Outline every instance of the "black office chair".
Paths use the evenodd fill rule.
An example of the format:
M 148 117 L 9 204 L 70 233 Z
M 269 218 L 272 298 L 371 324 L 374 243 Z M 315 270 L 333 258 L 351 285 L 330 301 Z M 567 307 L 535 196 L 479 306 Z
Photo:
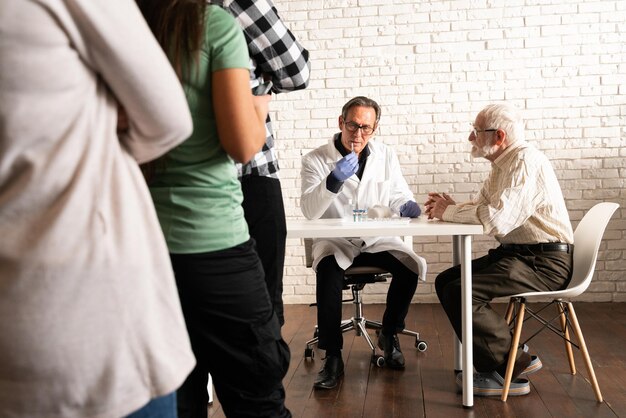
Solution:
M 341 329 L 342 333 L 354 330 L 358 336 L 363 336 L 368 344 L 372 352 L 371 362 L 379 367 L 383 367 L 385 361 L 382 355 L 377 354 L 375 346 L 367 332 L 367 328 L 375 329 L 377 336 L 382 328 L 382 323 L 377 321 L 368 320 L 363 315 L 363 310 L 361 292 L 368 283 L 386 282 L 387 278 L 391 277 L 391 273 L 383 269 L 376 267 L 362 266 L 364 267 L 349 267 L 344 274 L 344 290 L 350 289 L 352 293 L 352 298 L 341 302 L 353 302 L 355 310 L 354 316 L 349 319 L 343 320 L 341 324 Z M 306 342 L 306 346 L 304 354 L 305 359 L 314 359 L 314 354 L 313 347 L 318 341 L 318 329 L 316 324 L 313 338 Z M 415 346 L 419 352 L 424 352 L 428 347 L 427 343 L 420 339 L 420 333 L 406 329 L 402 329 L 401 333 L 415 337 Z M 312 239 L 304 239 L 306 267 L 312 267 L 313 258 L 312 253 Z M 313 302 L 310 306 L 317 306 Z

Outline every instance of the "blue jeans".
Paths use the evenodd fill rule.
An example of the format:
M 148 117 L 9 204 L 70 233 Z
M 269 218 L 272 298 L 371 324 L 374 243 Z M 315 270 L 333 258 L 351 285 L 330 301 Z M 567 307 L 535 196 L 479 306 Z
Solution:
M 177 418 L 176 396 L 174 392 L 169 394 L 150 400 L 146 405 L 125 417 L 127 418 Z

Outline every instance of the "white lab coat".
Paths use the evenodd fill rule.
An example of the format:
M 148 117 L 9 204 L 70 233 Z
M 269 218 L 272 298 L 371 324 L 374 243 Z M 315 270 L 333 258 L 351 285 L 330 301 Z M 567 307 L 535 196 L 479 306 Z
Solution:
M 409 200 L 415 200 L 402 174 L 397 156 L 391 148 L 374 140 L 370 140 L 368 144 L 370 151 L 361 181 L 356 174 L 345 181 L 338 193 L 333 193 L 326 188 L 326 179 L 342 156 L 333 144 L 337 135 L 326 144 L 305 155 L 302 160 L 301 210 L 307 219 L 351 217 L 350 199 L 355 209 L 365 209 L 377 205 L 388 206 L 397 215 L 401 206 Z M 426 261 L 412 251 L 400 237 L 364 237 L 362 238 L 327 238 L 314 240 L 312 248 L 314 270 L 321 259 L 329 255 L 334 255 L 339 266 L 345 270 L 351 265 L 355 257 L 364 252 L 374 253 L 388 251 L 424 280 L 426 275 Z

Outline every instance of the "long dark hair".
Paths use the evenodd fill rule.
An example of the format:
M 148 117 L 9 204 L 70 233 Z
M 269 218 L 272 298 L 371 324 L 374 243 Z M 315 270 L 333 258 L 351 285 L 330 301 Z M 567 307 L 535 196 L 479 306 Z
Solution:
M 198 68 L 199 56 L 204 36 L 205 27 L 204 27 L 207 0 L 135 0 L 155 37 L 168 56 L 173 67 L 181 82 L 191 76 L 191 71 Z M 155 160 L 141 165 L 141 169 L 148 185 L 154 180 L 157 168 L 163 168 L 166 163 L 166 155 Z
M 184 73 L 191 70 L 193 63 L 197 63 L 204 36 L 204 26 L 207 1 L 203 0 L 136 0 L 137 4 L 155 37 L 168 56 L 173 67 L 181 80 L 191 74 Z

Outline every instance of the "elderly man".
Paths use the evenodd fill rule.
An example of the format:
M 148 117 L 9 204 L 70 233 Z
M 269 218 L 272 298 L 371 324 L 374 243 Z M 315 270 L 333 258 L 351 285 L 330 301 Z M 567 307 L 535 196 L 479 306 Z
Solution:
M 338 218 L 351 215 L 351 206 L 362 210 L 379 204 L 404 217 L 418 217 L 421 211 L 402 175 L 398 159 L 392 149 L 381 143 L 372 140 L 380 119 L 381 110 L 376 101 L 360 96 L 352 99 L 344 105 L 338 123 L 340 131 L 329 142 L 304 156 L 302 162 L 302 187 L 301 208 L 307 219 Z M 333 389 L 343 374 L 341 318 L 341 301 L 344 270 L 351 266 L 369 265 L 382 267 L 392 273 L 393 277 L 387 295 L 387 305 L 382 321 L 383 327 L 379 335 L 378 345 L 384 352 L 385 364 L 391 368 L 402 369 L 405 363 L 396 333 L 404 329 L 404 320 L 417 285 L 418 276 L 427 274 L 424 260 L 407 247 L 399 237 L 319 239 L 313 242 L 313 267 L 316 271 L 317 283 L 316 291 L 319 347 L 326 350 L 326 360 L 314 383 L 316 389 Z
M 472 294 L 474 364 L 478 373 L 474 377 L 474 393 L 478 396 L 500 396 L 512 337 L 507 323 L 504 318 L 490 307 L 489 302 L 494 298 L 529 291 L 551 291 L 563 288 L 568 284 L 572 272 L 573 232 L 560 187 L 552 167 L 545 155 L 524 139 L 523 123 L 517 111 L 507 104 L 488 105 L 477 115 L 469 139 L 472 146 L 471 155 L 476 158 L 482 157 L 490 161 L 492 168 L 480 191 L 472 201 L 456 204 L 447 194 L 431 193 L 425 205 L 428 217 L 448 221 L 483 225 L 485 233 L 493 236 L 501 245 L 472 262 L 473 285 Z M 437 295 L 449 318 L 458 337 L 461 338 L 461 269 L 457 266 L 440 273 L 435 282 Z M 509 396 L 524 395 L 530 392 L 528 380 L 517 377 L 539 370 L 542 366 L 539 358 L 519 349 L 515 364 Z M 459 374 L 456 381 L 463 381 Z

